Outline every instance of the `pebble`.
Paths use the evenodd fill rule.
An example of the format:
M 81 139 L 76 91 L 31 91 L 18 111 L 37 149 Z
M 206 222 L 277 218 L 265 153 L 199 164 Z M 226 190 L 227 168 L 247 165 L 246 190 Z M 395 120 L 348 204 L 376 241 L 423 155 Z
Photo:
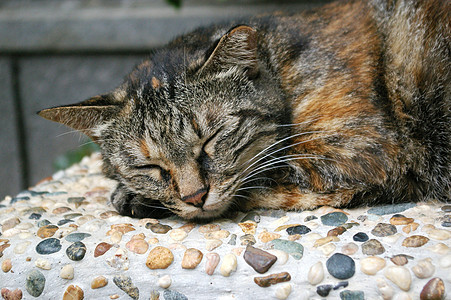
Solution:
M 347 222 L 348 218 L 347 215 L 341 212 L 332 212 L 325 215 L 321 216 L 321 221 L 324 225 L 331 226 L 338 226 L 343 224 Z
M 42 214 L 34 213 L 32 213 L 29 217 L 29 219 L 35 220 L 39 220 L 42 216 Z
M 371 257 L 367 257 L 360 260 L 360 268 L 362 272 L 368 275 L 375 275 L 375 274 L 386 266 L 386 261 L 382 258 L 374 256 L 369 256 Z
M 325 285 L 319 285 L 316 290 L 317 294 L 321 296 L 322 297 L 327 297 L 332 289 L 333 289 L 333 286 L 329 284 Z
M 368 241 L 369 238 L 367 234 L 363 232 L 359 232 L 357 233 L 353 236 L 353 240 L 357 242 L 364 242 Z
M 110 241 L 114 244 L 119 244 L 122 239 L 123 233 L 119 231 L 113 231 L 110 236 Z
M 317 248 L 318 247 L 326 244 L 331 242 L 335 242 L 339 241 L 339 238 L 335 236 L 326 236 L 328 237 L 321 238 L 315 241 L 313 247 Z
M 312 231 L 311 230 L 311 229 L 304 225 L 296 225 L 298 226 L 288 227 L 286 230 L 286 231 L 289 235 L 302 234 L 306 234 Z
M 12 264 L 11 259 L 5 259 L 2 263 L 1 268 L 4 273 L 5 273 L 9 272 L 12 268 Z
M 222 239 L 227 238 L 230 234 L 230 232 L 226 230 L 220 230 L 216 231 L 210 232 L 204 234 L 204 238 L 207 239 Z
M 344 287 L 342 288 L 346 288 L 349 284 L 349 282 L 347 281 L 340 281 L 338 284 L 333 287 L 333 290 L 339 290 L 337 289 Z
M 2 232 L 4 232 L 15 227 L 16 226 L 21 222 L 19 218 L 15 217 L 8 219 L 2 222 L 1 224 Z
M 370 214 L 381 215 L 394 214 L 399 213 L 416 206 L 416 203 L 402 203 L 398 204 L 392 204 L 374 207 L 368 210 L 369 215 Z
M 261 221 L 261 217 L 258 213 L 254 212 L 250 212 L 243 217 L 240 222 L 252 221 L 256 223 L 259 223 Z
M 71 233 L 65 237 L 65 240 L 69 242 L 77 242 L 81 241 L 86 238 L 91 236 L 91 234 L 87 233 Z
M 83 259 L 86 253 L 86 245 L 82 242 L 75 242 L 69 246 L 66 250 L 66 254 L 68 257 L 70 259 L 74 261 L 79 261 Z
M 293 257 L 294 259 L 299 260 L 301 259 L 303 255 L 304 247 L 300 244 L 296 242 L 280 239 L 276 239 L 270 242 L 274 245 L 274 249 L 281 250 L 287 253 Z
M 330 257 L 326 262 L 326 267 L 329 273 L 334 277 L 338 279 L 347 279 L 352 277 L 355 273 L 355 264 L 354 260 L 350 257 L 346 255 L 340 253 L 336 253 Z
M 39 297 L 42 293 L 44 289 L 46 280 L 44 276 L 39 270 L 35 269 L 34 269 L 27 274 L 26 281 L 26 289 L 29 294 L 34 297 Z
M 391 224 L 384 223 L 380 223 L 375 226 L 375 228 L 370 232 L 374 235 L 378 237 L 384 237 L 396 234 L 397 232 L 397 230 L 395 226 Z
M 188 300 L 188 298 L 183 294 L 179 292 L 172 290 L 165 290 L 163 294 L 165 300 Z
M 336 245 L 332 243 L 329 243 L 322 246 L 318 247 L 318 251 L 319 250 L 326 256 L 328 256 L 334 252 L 336 248 Z
M 206 243 L 206 249 L 207 251 L 211 251 L 217 248 L 223 244 L 224 243 L 220 240 L 216 240 L 216 239 L 214 240 L 207 240 Z
M 198 231 L 203 234 L 211 232 L 218 231 L 220 230 L 220 226 L 216 224 L 206 224 L 199 227 Z
M 39 228 L 37 232 L 37 235 L 42 238 L 47 238 L 53 236 L 55 233 L 59 228 L 58 226 L 54 225 L 47 225 Z
M 379 255 L 385 252 L 385 248 L 383 246 L 378 240 L 374 239 L 371 239 L 366 242 L 362 244 L 361 249 L 362 247 L 362 253 L 366 255 Z
M 27 241 L 20 243 L 16 245 L 13 251 L 16 254 L 22 254 L 26 251 L 28 247 L 31 243 L 30 241 Z
M 426 244 L 429 240 L 429 238 L 419 235 L 415 235 L 408 237 L 402 242 L 402 246 L 407 247 L 420 247 Z
M 144 239 L 140 238 L 133 238 L 128 242 L 126 244 L 126 248 L 131 251 L 138 254 L 142 254 L 146 253 L 149 247 L 149 245 Z
M 95 216 L 91 215 L 87 214 L 89 215 L 86 215 L 82 216 L 76 220 L 76 224 L 80 225 L 80 226 L 87 223 L 87 222 L 91 221 L 95 219 Z
M 289 283 L 282 283 L 282 284 L 278 286 L 275 292 L 275 297 L 282 300 L 287 299 L 291 293 L 292 289 L 291 284 Z
M 441 258 L 440 259 L 439 263 L 441 268 L 447 268 L 451 267 L 451 254 L 444 256 Z
M 51 222 L 49 220 L 45 219 L 38 221 L 37 226 L 38 227 L 40 228 L 41 227 L 51 224 Z
M 110 258 L 106 260 L 109 265 L 114 268 L 120 271 L 127 270 L 129 269 L 129 265 L 130 263 L 127 254 L 126 250 L 119 248 L 114 255 Z
M 63 266 L 61 270 L 60 271 L 60 277 L 64 279 L 70 280 L 74 278 L 74 267 L 70 264 L 66 264 L 68 265 Z
M 236 240 L 237 236 L 236 234 L 232 234 L 228 243 L 230 245 L 236 245 Z
M 249 234 L 246 234 L 240 237 L 241 243 L 241 245 L 245 246 L 246 245 L 252 245 L 256 243 L 255 237 L 253 235 Z
M 102 255 L 108 251 L 112 246 L 111 244 L 103 242 L 100 242 L 96 247 L 94 253 L 94 257 L 97 257 Z
M 222 262 L 220 269 L 220 273 L 225 277 L 226 277 L 230 276 L 231 272 L 236 271 L 237 265 L 237 259 L 235 255 L 236 254 L 230 253 L 228 254 L 227 254 L 223 257 Z
M 392 286 L 387 283 L 387 281 L 382 278 L 376 278 L 376 282 L 379 292 L 384 300 L 391 300 L 394 294 L 394 290 Z
M 126 223 L 120 223 L 122 224 L 117 224 L 111 225 L 111 230 L 114 231 L 118 231 L 122 233 L 123 234 L 125 234 L 132 231 L 135 231 L 135 229 L 132 224 Z M 108 236 L 108 233 L 107 234 Z
M 188 233 L 182 229 L 178 228 L 177 229 L 173 229 L 169 232 L 169 236 L 175 241 L 181 241 L 185 239 L 188 235 Z
M 316 285 L 320 283 L 321 283 L 324 278 L 324 270 L 322 262 L 319 261 L 310 267 L 307 278 L 310 284 L 312 285 Z
M 254 277 L 254 282 L 261 287 L 268 287 L 275 284 L 282 282 L 286 282 L 291 280 L 291 275 L 287 272 L 280 272 L 282 273 L 271 274 L 267 276 L 261 277 Z
M 409 271 L 406 267 L 402 266 L 390 266 L 385 269 L 384 273 L 385 277 L 391 281 L 404 291 L 408 291 L 410 290 L 411 282 L 411 276 Z
M 441 210 L 445 212 L 451 212 L 451 205 L 446 205 L 442 207 Z
M 267 243 L 275 239 L 277 239 L 281 237 L 281 235 L 277 233 L 267 232 L 269 231 L 264 230 L 258 235 L 258 239 L 264 243 Z
M 413 259 L 413 257 L 407 255 L 401 254 L 393 256 L 390 260 L 396 265 L 401 266 L 402 266 L 408 263 L 408 258 L 411 257 L 409 258 Z
M 151 269 L 165 269 L 171 265 L 174 260 L 174 257 L 172 253 L 168 248 L 160 246 L 157 246 L 150 251 L 146 261 L 146 266 Z
M 305 217 L 304 222 L 308 222 L 312 220 L 318 219 L 318 217 L 313 215 L 312 215 Z
M 247 222 L 239 223 L 238 224 L 243 232 L 246 234 L 250 234 L 253 235 L 256 233 L 257 223 L 253 221 L 245 221 Z
M 444 283 L 442 279 L 436 277 L 429 280 L 423 288 L 420 294 L 420 300 L 438 300 L 445 299 L 445 287 Z
M 45 259 L 41 258 L 37 258 L 35 262 L 35 266 L 41 269 L 48 270 L 52 269 L 51 268 L 51 265 L 49 261 Z
M 171 279 L 170 275 L 164 275 L 158 279 L 158 285 L 162 288 L 166 289 L 169 288 L 172 283 L 172 279 Z
M 70 285 L 66 290 L 64 293 L 63 298 L 63 300 L 80 300 L 84 299 L 84 293 L 82 289 L 78 286 Z
M 205 270 L 208 275 L 213 275 L 214 272 L 220 260 L 220 256 L 216 253 L 207 253 L 206 256 L 207 261 L 205 266 Z
M 172 227 L 168 225 L 158 224 L 152 224 L 148 223 L 147 225 L 146 223 L 146 228 L 150 229 L 153 233 L 160 234 L 165 234 L 172 229 Z
M 3 299 L 8 300 L 21 300 L 23 296 L 22 291 L 19 289 L 12 290 L 12 291 L 6 288 L 2 288 L 1 291 L 1 295 Z
M 339 295 L 341 300 L 363 300 L 365 299 L 363 291 L 357 291 L 343 290 L 345 291 L 341 291 Z
M 277 261 L 277 257 L 267 252 L 247 244 L 246 250 L 243 257 L 247 264 L 251 266 L 255 271 L 261 274 L 267 272 L 272 265 Z
M 284 224 L 284 223 L 288 222 L 290 218 L 287 216 L 284 216 L 280 217 L 280 218 L 276 220 L 271 223 L 272 226 L 277 227 Z
M 432 259 L 430 258 L 426 258 L 419 261 L 418 261 L 416 265 L 412 267 L 412 271 L 415 275 L 417 277 L 421 279 L 427 278 L 431 277 L 434 273 L 435 271 L 435 267 L 432 263 Z
M 327 236 L 337 236 L 342 234 L 348 230 L 346 228 L 342 226 L 337 226 L 339 227 L 336 227 L 328 231 Z
M 438 243 L 438 244 L 431 246 L 427 248 L 428 250 L 441 255 L 444 255 L 451 251 L 450 247 L 446 245 L 443 243 Z
M 91 287 L 92 289 L 96 289 L 104 287 L 108 284 L 108 279 L 106 277 L 102 276 L 96 276 L 91 282 Z
M 428 232 L 428 236 L 433 239 L 440 240 L 447 240 L 451 238 L 451 231 L 450 231 L 443 229 L 433 229 Z
M 122 290 L 133 299 L 139 299 L 139 288 L 135 287 L 131 279 L 131 277 L 124 275 L 115 275 L 113 278 L 113 282 Z
M 347 255 L 351 255 L 355 254 L 358 250 L 359 248 L 357 244 L 351 242 L 342 246 L 342 253 Z
M 182 261 L 181 265 L 183 269 L 193 269 L 197 267 L 200 263 L 201 262 L 203 257 L 203 253 L 197 249 L 193 248 L 190 248 L 185 251 Z
M 57 207 L 59 208 L 55 208 L 52 212 L 54 214 L 60 214 L 68 212 L 72 210 L 71 208 L 67 207 Z
M 268 252 L 277 257 L 276 264 L 279 265 L 284 265 L 288 260 L 289 256 L 286 252 L 279 250 L 275 249 L 272 249 L 268 250 Z
M 187 233 L 191 232 L 196 226 L 196 224 L 192 223 L 189 223 L 185 224 L 178 229 L 180 229 L 186 232 Z
M 60 219 L 57 223 L 58 226 L 60 226 L 64 225 L 68 223 L 74 222 L 73 220 L 63 219 L 61 221 Z
M 59 239 L 53 238 L 49 238 L 40 242 L 36 247 L 36 252 L 43 255 L 55 253 L 61 250 L 62 246 Z

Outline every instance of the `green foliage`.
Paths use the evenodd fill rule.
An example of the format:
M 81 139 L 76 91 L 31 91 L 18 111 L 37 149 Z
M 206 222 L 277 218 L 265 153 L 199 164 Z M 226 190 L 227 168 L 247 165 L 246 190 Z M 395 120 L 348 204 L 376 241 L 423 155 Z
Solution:
M 65 169 L 76 163 L 80 162 L 84 156 L 86 156 L 91 155 L 91 154 L 100 150 L 98 145 L 92 142 L 83 145 L 78 148 L 67 153 L 63 155 L 58 156 L 53 163 L 53 166 L 55 170 L 60 170 Z
M 178 9 L 180 8 L 182 4 L 182 0 L 166 0 L 167 3 Z

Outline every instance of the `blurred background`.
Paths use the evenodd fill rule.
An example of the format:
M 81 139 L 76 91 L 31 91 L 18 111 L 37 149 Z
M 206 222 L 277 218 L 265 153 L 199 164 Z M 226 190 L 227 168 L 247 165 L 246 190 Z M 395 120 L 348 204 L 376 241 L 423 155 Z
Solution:
M 0 0 L 0 199 L 7 195 L 13 195 L 51 175 L 59 168 L 65 168 L 93 150 L 93 144 L 81 134 L 72 132 L 69 128 L 40 118 L 35 113 L 41 109 L 62 104 L 70 104 L 113 89 L 122 82 L 122 78 L 154 48 L 162 46 L 175 36 L 189 31 L 194 28 L 223 20 L 276 11 L 294 12 L 323 4 L 328 0 L 307 1 L 267 0 L 121 0 Z

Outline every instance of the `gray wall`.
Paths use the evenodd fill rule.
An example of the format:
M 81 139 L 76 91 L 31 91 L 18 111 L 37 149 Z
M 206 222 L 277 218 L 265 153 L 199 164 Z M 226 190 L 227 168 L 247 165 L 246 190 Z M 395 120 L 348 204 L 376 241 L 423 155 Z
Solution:
M 328 1 L 285 1 L 185 0 L 181 9 L 177 10 L 169 6 L 163 1 L 91 0 L 87 1 L 53 0 L 1 0 L 0 5 L 0 104 L 0 198 L 8 194 L 12 195 L 54 173 L 52 165 L 57 156 L 76 150 L 82 144 L 88 142 L 87 138 L 63 126 L 39 118 L 35 113 L 42 108 L 81 101 L 86 98 L 109 90 L 117 86 L 134 65 L 146 57 L 151 49 L 161 46 L 173 37 L 201 25 L 206 25 L 216 21 L 280 10 L 295 11 L 318 5 Z

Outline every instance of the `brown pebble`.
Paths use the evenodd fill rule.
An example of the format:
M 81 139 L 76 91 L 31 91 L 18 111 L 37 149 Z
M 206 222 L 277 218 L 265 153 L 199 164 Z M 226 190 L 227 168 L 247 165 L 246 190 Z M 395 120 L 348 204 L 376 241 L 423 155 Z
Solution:
M 4 256 L 3 255 L 3 251 L 7 248 L 11 246 L 10 244 L 6 243 L 1 245 L 0 246 L 0 257 Z
M 247 245 L 246 250 L 243 257 L 247 264 L 251 266 L 255 271 L 261 274 L 267 272 L 272 265 L 277 261 L 277 257 L 269 253 L 258 248 L 256 248 L 250 245 Z
M 7 220 L 3 222 L 1 228 L 2 228 L 2 232 L 4 232 L 9 229 L 13 228 L 20 223 L 20 219 L 16 217 L 8 219 Z
M 109 298 L 112 299 L 118 299 L 120 296 L 117 294 L 112 294 L 114 295 L 110 295 Z
M 390 223 L 393 225 L 406 225 L 411 223 L 415 220 L 413 218 L 409 218 L 401 216 L 393 216 L 392 218 L 391 216 Z
M 346 230 L 347 229 L 342 226 L 338 226 L 338 227 L 332 229 L 328 231 L 327 236 L 337 236 L 343 234 Z
M 12 291 L 6 288 L 2 288 L 1 291 L 1 295 L 3 299 L 8 300 L 18 300 L 22 299 L 22 292 L 20 289 L 16 289 Z
M 270 242 L 271 241 L 275 239 L 277 239 L 281 237 L 281 235 L 277 233 L 272 233 L 265 230 L 258 235 L 258 239 L 259 239 L 264 243 Z
M 185 251 L 182 261 L 181 265 L 183 269 L 193 269 L 197 267 L 201 261 L 203 257 L 203 253 L 197 249 L 193 248 L 190 248 Z
M 151 269 L 165 269 L 171 265 L 174 259 L 174 257 L 171 251 L 167 248 L 161 246 L 157 246 L 150 251 L 146 261 L 146 266 Z
M 107 211 L 102 213 L 98 216 L 102 219 L 106 219 L 110 218 L 114 216 L 118 216 L 119 214 L 118 212 L 114 211 Z
M 137 238 L 133 238 L 126 244 L 126 248 L 133 252 L 138 254 L 142 254 L 146 253 L 149 247 L 149 245 L 145 240 Z
M 45 225 L 47 226 L 40 227 L 37 232 L 37 235 L 42 238 L 44 239 L 45 238 L 52 237 L 59 228 L 58 226 L 54 225 Z
M 70 285 L 66 290 L 63 296 L 63 300 L 80 300 L 84 299 L 84 293 L 82 289 L 78 286 Z
M 427 243 L 430 240 L 427 237 L 419 235 L 414 235 L 407 238 L 402 242 L 402 246 L 407 247 L 420 247 Z
M 151 224 L 151 225 L 147 227 L 153 232 L 159 234 L 166 234 L 170 229 L 171 231 L 172 227 L 168 225 L 160 224 Z
M 238 224 L 241 228 L 244 233 L 246 234 L 250 234 L 254 235 L 256 233 L 257 223 L 253 221 L 248 220 L 248 221 L 243 222 Z
M 184 225 L 179 228 L 180 229 L 186 232 L 187 233 L 188 233 L 197 226 L 195 225 L 197 224 L 192 223 L 188 223 Z
M 281 273 L 271 274 L 267 276 L 261 277 L 254 277 L 254 282 L 261 287 L 268 287 L 271 285 L 276 284 L 282 282 L 290 281 L 291 279 L 291 275 L 287 272 L 283 272 Z
M 117 224 L 111 225 L 111 229 L 117 231 L 121 232 L 123 234 L 128 233 L 126 232 L 134 231 L 133 225 L 128 223 L 124 223 L 120 224 Z
M 289 235 L 287 239 L 290 241 L 294 241 L 298 240 L 302 238 L 302 235 L 300 234 L 295 234 L 293 235 Z
M 220 226 L 216 224 L 206 224 L 199 227 L 198 231 L 203 234 L 211 232 L 218 231 L 220 230 Z
M 2 268 L 2 271 L 6 273 L 10 271 L 12 267 L 11 259 L 5 259 L 2 263 L 1 270 Z
M 206 256 L 207 261 L 205 265 L 205 269 L 207 274 L 209 275 L 213 275 L 214 272 L 218 264 L 219 264 L 220 258 L 219 254 L 215 253 L 207 253 Z
M 102 255 L 108 251 L 112 246 L 111 244 L 104 242 L 100 242 L 96 247 L 94 253 L 94 257 L 97 257 Z
M 378 240 L 374 239 L 370 239 L 361 245 L 362 253 L 366 255 L 379 255 L 385 252 L 385 248 L 383 246 Z
M 429 280 L 423 288 L 420 294 L 420 300 L 440 300 L 445 299 L 445 287 L 444 283 L 441 279 L 436 277 Z
M 409 256 L 402 254 L 398 254 L 400 255 L 396 255 L 389 259 L 396 265 L 401 266 L 402 266 L 408 263 L 408 258 Z
M 91 287 L 92 289 L 96 289 L 101 288 L 107 285 L 108 283 L 108 279 L 103 276 L 97 276 L 97 277 L 93 279 L 91 283 Z
M 60 214 L 68 212 L 73 210 L 72 209 L 68 207 L 57 207 L 59 208 L 55 208 L 52 212 L 54 214 Z

